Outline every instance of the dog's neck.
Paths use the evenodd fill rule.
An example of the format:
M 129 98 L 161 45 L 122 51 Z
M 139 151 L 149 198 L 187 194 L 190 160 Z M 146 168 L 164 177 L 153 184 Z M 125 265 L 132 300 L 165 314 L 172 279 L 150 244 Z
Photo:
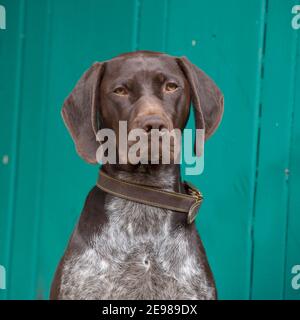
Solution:
M 181 190 L 180 166 L 175 164 L 161 165 L 147 165 L 131 166 L 131 167 L 120 165 L 104 164 L 101 170 L 114 177 L 122 180 L 130 182 L 149 186 L 156 187 L 166 190 L 180 192 Z

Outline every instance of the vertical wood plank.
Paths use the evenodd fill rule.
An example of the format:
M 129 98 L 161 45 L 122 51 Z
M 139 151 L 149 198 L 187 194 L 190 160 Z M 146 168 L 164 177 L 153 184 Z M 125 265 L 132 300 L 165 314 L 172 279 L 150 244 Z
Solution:
M 168 19 L 168 0 L 140 0 L 140 17 L 139 22 L 138 45 L 138 50 L 144 50 L 159 51 L 161 52 L 165 51 L 165 47 L 166 35 Z
M 266 46 L 262 97 L 261 122 L 257 184 L 255 208 L 254 243 L 253 266 L 252 293 L 252 299 L 282 299 L 283 295 L 285 276 L 286 223 L 287 215 L 288 187 L 287 183 L 288 179 L 287 171 L 289 163 L 290 135 L 293 104 L 293 96 L 294 66 L 292 62 L 295 51 L 295 33 L 291 26 L 291 8 L 296 2 L 292 0 L 286 1 L 275 0 L 269 1 L 267 17 Z
M 0 264 L 4 266 L 6 270 L 6 278 L 10 277 L 12 273 L 10 266 L 11 242 L 11 235 L 14 219 L 16 176 L 16 168 L 18 155 L 19 119 L 20 90 L 22 70 L 23 46 L 24 10 L 24 1 L 2 1 L 1 4 L 6 8 L 6 30 L 0 30 L 0 68 L 1 72 L 0 85 L 0 125 L 1 129 L 0 144 L 0 228 Z M 6 299 L 10 286 L 8 282 L 5 290 L 0 290 L 0 299 Z
M 23 62 L 23 73 L 20 77 L 21 85 L 20 89 L 21 94 L 19 104 L 20 104 L 19 113 L 20 121 L 19 125 L 18 156 L 16 168 L 16 176 L 14 216 L 11 241 L 10 255 L 10 274 L 8 278 L 8 298 L 18 299 L 27 298 L 34 298 L 35 265 L 37 252 L 36 247 L 36 235 L 38 231 L 38 224 L 40 213 L 38 209 L 38 204 L 40 196 L 39 183 L 42 163 L 41 160 L 43 129 L 42 123 L 43 115 L 43 77 L 44 73 L 43 62 L 43 57 L 45 53 L 44 41 L 45 33 L 46 2 L 39 2 L 27 0 L 24 7 L 25 13 L 24 45 Z
M 292 278 L 296 275 L 291 273 L 293 266 L 300 265 L 300 232 L 299 234 L 300 226 L 300 199 L 299 194 L 300 172 L 300 94 L 300 37 L 299 30 L 294 32 L 296 46 L 294 59 L 292 60 L 292 64 L 294 71 L 293 98 L 293 111 L 291 121 L 291 144 L 288 182 L 289 191 L 288 204 L 288 216 L 287 227 L 286 258 L 285 271 L 284 275 L 285 279 L 285 286 L 284 299 L 296 299 L 300 300 L 300 289 L 294 288 L 292 286 Z

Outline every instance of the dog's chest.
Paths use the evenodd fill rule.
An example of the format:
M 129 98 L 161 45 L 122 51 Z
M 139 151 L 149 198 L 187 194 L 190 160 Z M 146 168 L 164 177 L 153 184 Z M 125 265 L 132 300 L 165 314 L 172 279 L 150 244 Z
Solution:
M 182 227 L 171 231 L 170 218 L 171 213 L 164 210 L 115 198 L 105 206 L 110 220 L 99 233 L 92 240 L 89 247 L 80 255 L 74 256 L 66 262 L 63 271 L 60 293 L 62 299 L 206 299 L 214 298 L 214 290 L 211 286 L 200 260 L 190 246 L 186 232 Z

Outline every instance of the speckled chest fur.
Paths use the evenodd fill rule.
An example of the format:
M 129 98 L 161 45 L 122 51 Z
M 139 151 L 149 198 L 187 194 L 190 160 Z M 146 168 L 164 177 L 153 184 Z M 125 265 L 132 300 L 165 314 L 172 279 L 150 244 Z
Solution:
M 181 225 L 172 223 L 173 213 L 166 210 L 148 206 L 108 195 L 104 207 L 108 219 L 99 232 L 95 232 L 83 249 L 65 258 L 63 266 L 59 294 L 59 299 L 215 299 L 214 283 L 209 273 L 205 253 L 196 251 L 195 244 L 191 239 L 191 230 Z

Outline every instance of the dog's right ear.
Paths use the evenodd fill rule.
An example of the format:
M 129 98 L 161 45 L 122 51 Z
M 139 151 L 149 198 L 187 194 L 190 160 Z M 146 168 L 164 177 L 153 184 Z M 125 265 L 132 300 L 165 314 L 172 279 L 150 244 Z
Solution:
M 177 58 L 177 60 L 180 66 L 189 83 L 191 90 L 192 102 L 194 109 L 195 115 L 196 129 L 205 129 L 205 139 L 207 139 L 214 133 L 221 121 L 224 110 L 224 99 L 222 93 L 218 87 L 210 77 L 206 75 L 203 71 L 193 64 L 185 57 Z
M 97 62 L 92 65 L 82 76 L 71 93 L 70 94 L 65 101 L 62 108 L 62 116 L 75 144 L 78 154 L 85 160 L 90 163 L 96 163 L 96 152 L 99 144 L 96 140 L 96 134 L 99 129 L 98 126 L 98 121 L 97 114 L 100 110 L 100 85 L 104 69 L 104 63 Z

